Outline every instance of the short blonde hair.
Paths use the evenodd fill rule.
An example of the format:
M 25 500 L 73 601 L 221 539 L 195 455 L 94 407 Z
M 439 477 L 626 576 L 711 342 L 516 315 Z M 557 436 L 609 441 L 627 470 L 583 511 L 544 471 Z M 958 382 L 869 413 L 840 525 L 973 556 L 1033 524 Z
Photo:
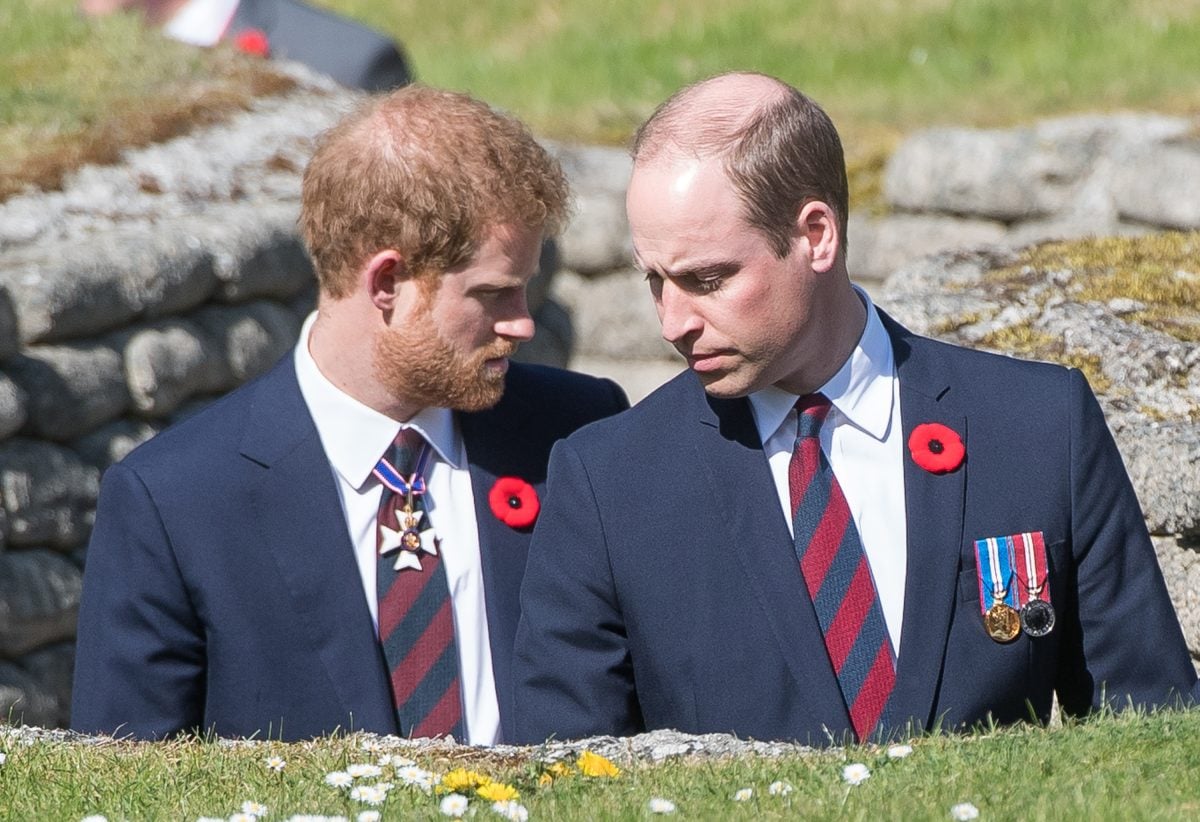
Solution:
M 521 122 L 463 94 L 412 84 L 380 97 L 370 98 L 319 137 L 303 177 L 300 228 L 323 292 L 338 299 L 351 294 L 358 269 L 374 252 L 389 248 L 397 249 L 417 276 L 434 275 L 472 259 L 490 227 L 513 224 L 555 235 L 567 218 L 569 192 L 561 167 Z

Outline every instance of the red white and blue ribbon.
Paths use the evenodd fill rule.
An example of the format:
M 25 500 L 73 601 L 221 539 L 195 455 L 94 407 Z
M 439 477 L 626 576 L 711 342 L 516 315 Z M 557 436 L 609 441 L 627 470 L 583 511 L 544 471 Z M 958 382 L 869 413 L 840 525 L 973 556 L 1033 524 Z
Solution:
M 432 455 L 432 447 L 426 442 L 423 446 L 417 461 L 416 469 L 410 477 L 406 478 L 396 470 L 386 458 L 381 458 L 371 473 L 384 485 L 396 494 L 406 497 L 410 495 L 419 496 L 426 493 L 425 470 Z
M 981 611 L 985 616 L 990 607 L 998 603 L 1004 603 L 1015 609 L 1019 607 L 1017 586 L 1012 584 L 1014 578 L 1013 541 L 1010 535 L 976 540 L 975 543 L 980 590 L 980 601 Z

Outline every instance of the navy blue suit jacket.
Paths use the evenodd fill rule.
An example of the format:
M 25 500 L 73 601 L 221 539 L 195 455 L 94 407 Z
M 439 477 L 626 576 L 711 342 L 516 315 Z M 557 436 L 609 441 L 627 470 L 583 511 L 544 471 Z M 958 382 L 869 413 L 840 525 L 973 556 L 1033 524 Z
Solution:
M 373 627 L 333 475 L 299 387 L 290 353 L 271 372 L 148 442 L 105 472 L 86 563 L 77 642 L 72 719 L 74 729 L 156 739 L 194 728 L 223 735 L 299 739 L 346 729 L 398 733 L 385 665 Z M 628 407 L 623 393 L 613 383 L 544 367 L 512 363 L 503 399 L 493 410 L 459 415 L 475 497 L 492 657 L 505 736 L 511 719 L 510 667 L 529 533 L 505 526 L 490 511 L 486 494 L 500 475 L 519 475 L 542 493 L 551 443 L 587 422 Z
M 266 35 L 271 57 L 296 61 L 331 77 L 343 85 L 372 92 L 388 91 L 410 83 L 413 78 L 401 47 L 387 36 L 353 20 L 296 0 L 241 0 L 225 36 L 231 39 L 247 29 L 257 29 Z
M 516 738 L 524 743 L 665 728 L 822 744 L 848 737 L 851 727 L 747 401 L 707 399 L 694 374 L 685 373 L 624 414 L 587 427 L 554 447 L 550 465 L 550 492 L 532 542 L 515 653 Z M 904 442 L 918 423 L 939 422 L 959 432 L 966 446 L 966 462 L 952 474 L 929 474 L 906 456 L 907 572 L 896 685 L 887 711 L 888 729 L 964 728 L 990 717 L 1002 723 L 1049 716 L 1055 690 L 1064 709 L 1075 715 L 1107 702 L 1157 704 L 1187 696 L 1197 680 L 1132 487 L 1096 401 L 1079 371 L 957 348 L 910 334 L 885 317 L 899 372 Z M 973 540 L 1030 531 L 1044 531 L 1057 625 L 1047 637 L 999 644 L 984 633 Z

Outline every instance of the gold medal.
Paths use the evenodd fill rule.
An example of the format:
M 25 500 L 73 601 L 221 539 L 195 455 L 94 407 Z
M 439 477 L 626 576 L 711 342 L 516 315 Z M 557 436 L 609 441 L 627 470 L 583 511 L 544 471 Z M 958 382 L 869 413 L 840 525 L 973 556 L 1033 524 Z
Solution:
M 1001 599 L 997 599 L 984 615 L 984 626 L 989 636 L 995 641 L 1001 643 L 1011 642 L 1018 636 L 1021 630 L 1021 622 L 1017 611 L 1007 604 Z

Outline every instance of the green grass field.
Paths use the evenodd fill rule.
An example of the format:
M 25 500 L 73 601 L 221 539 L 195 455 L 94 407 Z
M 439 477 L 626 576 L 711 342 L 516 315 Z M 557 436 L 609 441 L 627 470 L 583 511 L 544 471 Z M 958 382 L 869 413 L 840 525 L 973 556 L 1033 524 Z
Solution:
M 420 81 L 468 91 L 518 114 L 546 137 L 620 144 L 661 99 L 683 84 L 729 68 L 774 73 L 811 94 L 829 110 L 843 133 L 859 199 L 874 197 L 872 176 L 898 138 L 914 128 L 941 123 L 1004 125 L 1055 114 L 1125 108 L 1190 113 L 1200 112 L 1200 0 L 752 0 L 692 0 L 686 3 L 649 0 L 316 0 L 391 33 L 405 45 Z M 263 67 L 224 50 L 206 54 L 145 34 L 130 20 L 83 21 L 74 11 L 74 0 L 5 0 L 0 5 L 0 198 L 28 183 L 52 188 L 64 169 L 87 159 L 112 160 L 120 146 L 168 137 L 192 119 L 212 119 L 245 103 L 239 95 L 276 89 Z
M 419 756 L 416 766 L 446 779 L 456 769 L 469 769 L 516 790 L 531 819 L 639 820 L 652 817 L 647 805 L 653 797 L 671 801 L 677 817 L 693 819 L 859 819 L 948 820 L 954 806 L 969 802 L 984 820 L 1185 820 L 1200 816 L 1200 714 L 1166 712 L 1150 717 L 1105 717 L 1052 730 L 1028 727 L 984 732 L 968 737 L 931 737 L 914 740 L 909 755 L 896 759 L 880 748 L 855 748 L 784 757 L 624 766 L 616 777 L 586 777 L 572 766 L 570 775 L 538 781 L 547 768 L 534 760 L 470 751 L 451 757 Z M 377 764 L 384 755 L 406 755 L 405 749 L 365 750 L 362 736 L 291 745 L 272 743 L 234 747 L 198 742 L 90 746 L 43 742 L 21 746 L 0 736 L 6 760 L 0 767 L 0 818 L 73 820 L 100 813 L 112 820 L 228 818 L 249 801 L 266 807 L 266 819 L 286 819 L 295 814 L 339 815 L 352 820 L 362 810 L 379 810 L 384 819 L 437 819 L 445 787 L 427 793 L 404 782 L 413 775 L 392 762 L 349 782 L 369 789 L 383 781 L 393 783 L 382 804 L 376 806 L 326 782 L 326 775 L 356 764 Z M 489 801 L 461 783 L 458 790 L 483 819 L 496 818 Z M 866 765 L 870 777 L 855 786 L 846 781 L 843 770 L 850 764 Z M 273 755 L 284 763 L 278 773 L 267 764 Z M 742 789 L 751 789 L 747 800 L 734 799 Z

